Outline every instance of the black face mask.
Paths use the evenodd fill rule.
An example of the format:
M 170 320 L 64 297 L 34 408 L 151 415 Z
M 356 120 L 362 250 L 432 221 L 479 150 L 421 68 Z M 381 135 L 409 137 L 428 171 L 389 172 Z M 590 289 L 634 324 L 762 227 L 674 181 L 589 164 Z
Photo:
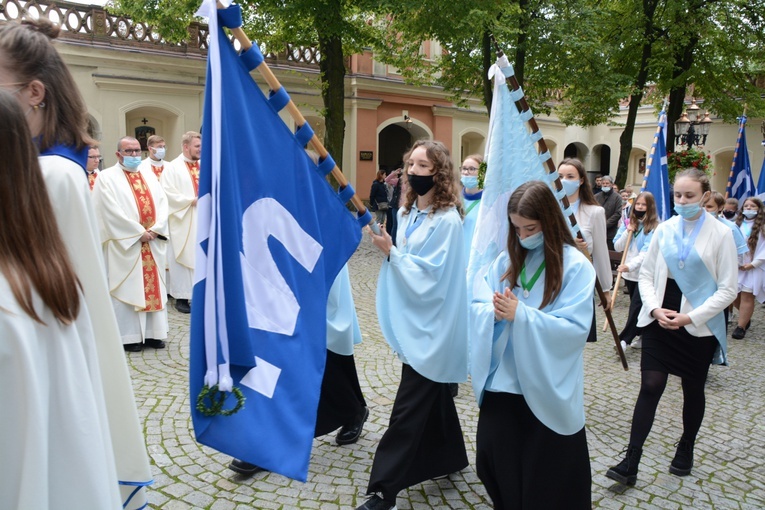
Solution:
M 645 215 L 646 211 L 642 211 L 634 210 L 633 212 L 635 216 L 638 220 L 642 219 Z
M 722 213 L 725 218 L 730 220 L 734 218 L 736 214 L 736 212 L 734 211 L 724 210 Z
M 419 175 L 409 174 L 408 177 L 409 183 L 413 190 L 420 196 L 427 194 L 434 186 L 434 175 L 429 175 L 423 176 Z

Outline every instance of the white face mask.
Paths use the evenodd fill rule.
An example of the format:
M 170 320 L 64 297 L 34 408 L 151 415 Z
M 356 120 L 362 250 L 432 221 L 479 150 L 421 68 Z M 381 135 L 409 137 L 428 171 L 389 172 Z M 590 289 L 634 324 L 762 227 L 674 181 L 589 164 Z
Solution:
M 160 148 L 155 148 L 154 150 L 154 154 L 156 158 L 160 160 L 164 159 L 164 158 L 166 154 L 166 148 L 162 147 Z

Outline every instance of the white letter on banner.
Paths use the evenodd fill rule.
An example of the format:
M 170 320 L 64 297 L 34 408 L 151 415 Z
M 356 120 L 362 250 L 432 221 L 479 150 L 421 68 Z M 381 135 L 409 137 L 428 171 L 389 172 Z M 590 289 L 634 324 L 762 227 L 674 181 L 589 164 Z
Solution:
M 302 229 L 290 212 L 273 198 L 264 198 L 255 202 L 245 210 L 242 221 L 244 253 L 240 254 L 248 323 L 251 328 L 288 335 L 293 334 L 300 309 L 300 305 L 279 270 L 268 247 L 268 239 L 272 235 L 286 248 L 290 255 L 308 271 L 312 272 L 322 251 L 323 247 Z

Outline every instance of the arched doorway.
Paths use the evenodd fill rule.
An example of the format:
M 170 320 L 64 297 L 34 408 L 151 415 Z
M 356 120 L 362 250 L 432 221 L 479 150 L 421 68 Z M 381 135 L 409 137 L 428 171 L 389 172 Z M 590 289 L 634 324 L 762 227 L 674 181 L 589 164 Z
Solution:
M 483 155 L 485 151 L 485 136 L 479 132 L 473 131 L 469 131 L 461 135 L 460 154 L 455 156 L 454 164 L 457 166 L 468 156 L 474 154 L 478 154 Z
M 611 148 L 607 145 L 597 145 L 593 148 L 592 155 L 592 171 L 600 175 L 610 175 L 611 161 Z
M 414 140 L 411 128 L 409 129 L 398 124 L 391 124 L 381 130 L 378 136 L 378 145 L 379 149 L 378 162 L 378 167 L 388 172 L 394 170 L 403 166 L 403 156 L 411 146 Z

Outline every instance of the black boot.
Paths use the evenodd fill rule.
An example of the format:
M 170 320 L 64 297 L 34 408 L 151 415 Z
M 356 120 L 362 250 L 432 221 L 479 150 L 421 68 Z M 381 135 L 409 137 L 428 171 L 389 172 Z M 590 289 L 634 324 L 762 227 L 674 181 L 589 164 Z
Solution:
M 626 455 L 623 461 L 608 470 L 606 476 L 611 479 L 626 485 L 635 485 L 637 478 L 638 468 L 642 453 L 642 448 L 631 445 L 629 445 L 626 451 Z
M 669 470 L 672 474 L 679 476 L 686 476 L 690 474 L 693 466 L 693 453 L 694 445 L 692 441 L 683 436 L 679 442 L 678 442 L 675 456 L 671 463 Z

